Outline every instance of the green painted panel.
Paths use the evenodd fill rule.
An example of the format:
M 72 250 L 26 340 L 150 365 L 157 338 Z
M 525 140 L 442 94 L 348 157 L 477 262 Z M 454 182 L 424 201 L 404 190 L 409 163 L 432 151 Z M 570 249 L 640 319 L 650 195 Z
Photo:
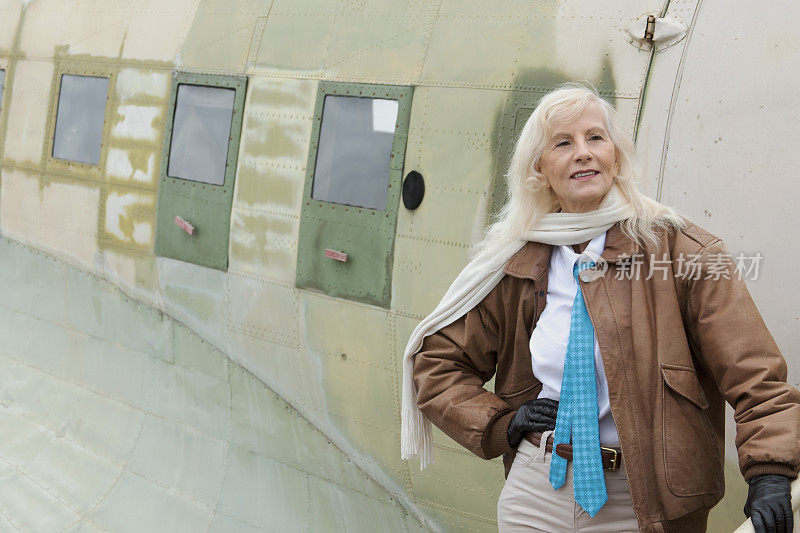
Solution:
M 223 271 L 227 269 L 231 209 L 247 78 L 228 76 L 200 74 L 175 73 L 167 119 L 168 128 L 165 137 L 158 198 L 155 249 L 156 255 L 180 260 Z M 183 84 L 234 89 L 235 93 L 224 182 L 221 186 L 167 176 L 178 86 Z M 177 215 L 196 228 L 191 236 L 174 222 Z
M 333 82 L 320 82 L 314 117 L 307 168 L 300 225 L 296 285 L 300 287 L 319 289 L 330 295 L 388 307 L 391 299 L 391 282 L 394 242 L 401 188 L 403 163 L 408 135 L 413 88 L 406 86 L 375 85 Z M 311 197 L 325 98 L 329 95 L 398 100 L 397 122 L 392 145 L 386 206 L 385 211 L 316 200 Z M 326 248 L 348 254 L 345 263 L 325 256 Z
M 489 216 L 497 215 L 507 200 L 507 185 L 505 177 L 514 147 L 514 142 L 518 139 L 523 127 L 538 103 L 543 94 L 535 93 L 527 98 L 520 98 L 506 105 L 511 106 L 503 116 L 499 138 L 500 140 L 497 152 L 497 171 L 493 182 Z

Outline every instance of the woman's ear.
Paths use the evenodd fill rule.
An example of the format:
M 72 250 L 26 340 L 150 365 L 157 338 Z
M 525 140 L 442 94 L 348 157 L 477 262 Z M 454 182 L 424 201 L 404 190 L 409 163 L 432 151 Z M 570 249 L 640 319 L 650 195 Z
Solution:
M 540 162 L 540 159 L 538 159 L 533 166 L 534 171 L 542 176 L 534 181 L 541 181 L 544 189 L 548 189 L 550 186 L 546 176 L 543 175 Z M 531 178 L 533 179 L 533 175 Z

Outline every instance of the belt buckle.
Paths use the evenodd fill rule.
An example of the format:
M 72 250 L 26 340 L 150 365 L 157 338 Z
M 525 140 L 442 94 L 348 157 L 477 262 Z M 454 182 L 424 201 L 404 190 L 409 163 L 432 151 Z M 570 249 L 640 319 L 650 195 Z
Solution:
M 619 467 L 617 460 L 618 462 L 618 457 L 619 455 L 616 449 L 604 447 L 600 446 L 601 450 L 606 450 L 612 452 L 614 454 L 611 460 L 612 464 L 611 468 L 607 468 L 604 470 L 616 471 Z

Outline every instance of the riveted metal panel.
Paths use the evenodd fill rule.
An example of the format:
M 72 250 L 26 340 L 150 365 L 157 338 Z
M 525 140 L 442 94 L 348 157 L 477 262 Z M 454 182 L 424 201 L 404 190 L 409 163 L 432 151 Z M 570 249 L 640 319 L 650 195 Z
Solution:
M 6 93 L 5 87 L 13 82 L 13 75 L 10 74 L 6 77 L 6 73 L 9 69 L 8 60 L 4 58 L 0 58 L 0 69 L 2 72 L 2 84 L 0 84 L 0 161 L 1 163 L 3 158 L 2 156 L 5 152 L 5 141 L 8 124 L 8 113 L 4 106 L 4 101 L 8 101 L 9 97 Z M 9 90 L 9 96 L 11 93 Z
M 0 69 L 0 113 L 2 110 L 3 95 L 5 76 L 5 71 L 4 69 Z
M 169 106 L 158 196 L 155 249 L 155 255 L 172 258 L 223 271 L 227 269 L 230 219 L 236 166 L 242 121 L 242 116 L 247 78 L 204 74 L 175 73 Z M 169 161 L 177 94 L 179 85 L 191 85 L 235 89 L 235 93 L 224 181 L 221 186 L 168 176 Z M 196 229 L 191 235 L 175 223 L 176 216 L 186 221 Z
M 515 144 L 527 120 L 535 108 L 544 93 L 532 93 L 521 95 L 513 101 L 507 102 L 506 109 L 502 121 L 498 144 L 496 172 L 492 188 L 492 196 L 490 206 L 490 216 L 497 215 L 507 200 L 507 185 L 505 176 Z
M 341 297 L 388 307 L 391 299 L 391 279 L 395 233 L 401 188 L 402 172 L 407 139 L 413 87 L 329 82 L 320 82 L 315 111 L 306 175 L 300 226 L 296 283 L 298 287 L 319 289 L 332 296 Z M 388 99 L 397 100 L 399 105 L 397 121 L 390 158 L 389 180 L 385 211 L 315 200 L 311 197 L 324 104 L 327 95 Z M 346 253 L 348 260 L 342 261 L 326 256 L 326 249 Z

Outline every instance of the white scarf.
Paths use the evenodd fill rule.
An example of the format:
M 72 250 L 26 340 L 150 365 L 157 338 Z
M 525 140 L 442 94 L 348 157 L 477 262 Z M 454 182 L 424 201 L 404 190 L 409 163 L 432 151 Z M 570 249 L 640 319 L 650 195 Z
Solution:
M 585 213 L 552 213 L 541 216 L 534 227 L 517 240 L 510 242 L 500 253 L 480 254 L 467 265 L 453 282 L 434 311 L 419 323 L 411 336 L 404 352 L 401 437 L 401 457 L 406 460 L 413 455 L 419 455 L 421 469 L 434 461 L 431 423 L 417 408 L 417 393 L 413 378 L 414 355 L 418 352 L 425 337 L 452 323 L 476 306 L 499 282 L 504 275 L 503 268 L 509 259 L 521 249 L 528 240 L 553 245 L 570 245 L 585 242 L 605 232 L 617 222 L 633 216 L 634 210 L 614 184 L 596 210 Z

